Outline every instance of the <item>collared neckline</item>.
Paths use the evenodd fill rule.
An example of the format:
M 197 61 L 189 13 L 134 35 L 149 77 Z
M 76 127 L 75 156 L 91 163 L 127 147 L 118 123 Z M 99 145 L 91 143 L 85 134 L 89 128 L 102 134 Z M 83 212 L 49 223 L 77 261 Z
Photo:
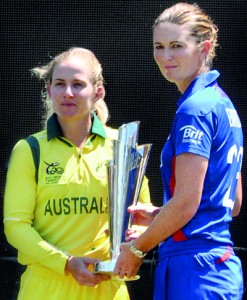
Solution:
M 63 133 L 60 125 L 58 121 L 57 116 L 54 112 L 53 115 L 48 119 L 47 124 L 47 137 L 48 141 L 56 137 L 63 137 Z M 106 133 L 102 123 L 101 122 L 97 116 L 93 113 L 92 114 L 92 118 L 93 122 L 92 123 L 91 134 L 95 134 L 100 136 L 104 138 L 107 138 Z
M 213 70 L 202 74 L 195 78 L 182 95 L 179 99 L 177 103 L 177 107 L 180 107 L 183 102 L 199 90 L 213 83 L 220 75 L 220 74 L 217 70 Z

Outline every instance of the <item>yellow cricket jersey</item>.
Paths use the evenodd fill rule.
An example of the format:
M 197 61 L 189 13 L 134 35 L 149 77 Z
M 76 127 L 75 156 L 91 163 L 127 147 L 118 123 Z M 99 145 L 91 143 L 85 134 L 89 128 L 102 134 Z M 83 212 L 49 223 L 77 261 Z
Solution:
M 91 134 L 81 151 L 73 144 L 64 138 L 55 114 L 48 120 L 47 129 L 35 134 L 40 146 L 40 161 L 38 173 L 38 184 L 35 180 L 35 168 L 31 150 L 26 140 L 22 139 L 15 146 L 12 152 L 8 170 L 4 200 L 4 217 L 5 233 L 10 244 L 18 249 L 18 259 L 21 264 L 28 265 L 33 264 L 49 268 L 64 276 L 64 270 L 68 255 L 79 256 L 85 256 L 105 260 L 109 259 L 109 240 L 104 231 L 109 228 L 108 219 L 108 195 L 106 163 L 113 158 L 112 147 L 112 140 L 117 138 L 118 131 L 102 125 L 98 118 L 94 116 Z M 144 179 L 139 201 L 150 203 L 150 196 L 146 178 Z

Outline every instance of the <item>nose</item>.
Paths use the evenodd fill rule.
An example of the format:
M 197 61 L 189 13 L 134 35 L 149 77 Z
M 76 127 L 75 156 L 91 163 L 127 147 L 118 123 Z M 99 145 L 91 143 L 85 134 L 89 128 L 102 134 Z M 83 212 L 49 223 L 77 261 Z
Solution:
M 160 60 L 167 61 L 171 60 L 173 58 L 172 53 L 170 50 L 171 49 L 165 48 L 161 50 L 161 48 L 159 51 L 155 51 L 154 55 L 156 58 L 156 59 Z
M 70 87 L 69 85 L 65 87 L 64 94 L 65 97 L 73 97 L 73 92 L 71 86 Z

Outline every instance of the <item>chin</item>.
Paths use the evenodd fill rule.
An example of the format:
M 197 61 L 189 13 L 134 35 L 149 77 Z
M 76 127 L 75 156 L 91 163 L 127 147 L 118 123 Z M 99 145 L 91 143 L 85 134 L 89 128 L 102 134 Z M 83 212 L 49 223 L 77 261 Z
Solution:
M 70 119 L 76 116 L 76 114 L 74 113 L 60 113 L 58 114 L 60 118 L 65 119 Z
M 171 76 L 163 75 L 164 77 L 168 82 L 174 83 L 177 81 Z

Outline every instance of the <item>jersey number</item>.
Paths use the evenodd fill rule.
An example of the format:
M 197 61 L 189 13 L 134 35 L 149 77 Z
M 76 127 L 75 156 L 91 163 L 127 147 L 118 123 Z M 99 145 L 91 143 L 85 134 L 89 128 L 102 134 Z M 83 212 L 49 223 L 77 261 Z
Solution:
M 239 177 L 240 172 L 242 163 L 243 151 L 243 147 L 241 146 L 239 150 L 237 147 L 237 145 L 235 145 L 230 148 L 230 149 L 227 156 L 227 163 L 230 164 L 236 164 L 237 171 L 236 173 L 236 177 L 234 178 L 232 178 L 230 186 L 227 191 L 223 199 L 223 206 L 225 207 L 229 207 L 232 209 L 233 209 L 235 197 L 235 192 L 237 181 Z

